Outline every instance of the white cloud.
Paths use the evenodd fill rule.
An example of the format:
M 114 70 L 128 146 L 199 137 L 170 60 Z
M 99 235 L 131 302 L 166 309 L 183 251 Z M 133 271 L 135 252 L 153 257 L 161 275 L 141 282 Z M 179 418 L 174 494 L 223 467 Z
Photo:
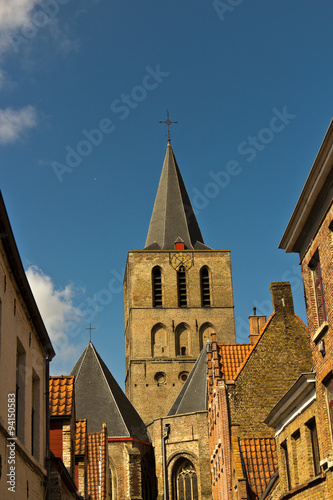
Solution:
M 29 19 L 29 15 L 39 0 L 1 0 L 0 5 L 0 29 L 4 30 L 8 30 L 15 29 L 27 23 Z
M 75 295 L 75 291 L 72 285 L 68 285 L 63 289 L 56 289 L 51 277 L 43 273 L 41 269 L 36 266 L 31 266 L 25 271 L 37 304 L 55 351 L 57 355 L 51 365 L 52 372 L 65 373 L 69 372 L 78 358 L 83 349 L 82 338 L 80 342 L 69 336 L 67 332 L 72 330 L 73 323 L 80 324 L 82 317 L 81 311 L 73 305 L 73 299 Z
M 18 110 L 15 110 L 9 107 L 0 111 L 0 144 L 5 144 L 12 143 L 19 139 L 27 130 L 36 126 L 37 124 L 37 114 L 35 108 L 30 105 L 25 107 Z

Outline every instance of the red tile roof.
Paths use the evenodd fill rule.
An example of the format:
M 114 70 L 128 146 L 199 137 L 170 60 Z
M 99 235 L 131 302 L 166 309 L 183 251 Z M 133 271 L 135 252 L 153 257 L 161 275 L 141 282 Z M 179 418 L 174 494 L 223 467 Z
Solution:
M 71 416 L 72 412 L 74 409 L 74 376 L 56 376 L 54 377 L 50 377 L 49 382 L 49 400 L 50 416 Z
M 219 346 L 219 355 L 221 367 L 222 377 L 226 380 L 234 380 L 236 374 L 239 368 L 248 354 L 252 348 L 252 344 L 224 344 Z
M 87 437 L 87 419 L 78 419 L 80 420 L 76 420 L 76 427 L 75 448 L 75 455 L 85 455 L 86 451 Z
M 241 454 L 242 462 L 246 471 L 246 475 L 250 489 L 257 495 L 255 498 L 260 498 L 265 490 L 270 479 L 278 467 L 276 449 L 275 439 L 270 437 L 266 438 L 240 438 L 239 442 Z
M 107 432 L 106 425 L 103 424 L 102 432 L 88 433 L 88 495 L 90 495 L 92 500 L 105 500 L 106 496 L 106 468 L 107 446 Z

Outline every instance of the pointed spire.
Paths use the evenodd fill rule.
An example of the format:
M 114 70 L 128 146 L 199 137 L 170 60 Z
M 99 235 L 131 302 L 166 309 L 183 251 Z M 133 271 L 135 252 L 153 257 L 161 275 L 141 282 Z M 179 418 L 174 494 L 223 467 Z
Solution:
M 204 243 L 198 223 L 195 215 L 179 169 L 170 141 L 168 141 L 167 149 L 157 193 L 148 232 L 145 248 L 168 250 L 174 249 L 177 238 L 181 238 L 184 242 L 185 248 L 189 249 L 200 248 L 207 248 Z

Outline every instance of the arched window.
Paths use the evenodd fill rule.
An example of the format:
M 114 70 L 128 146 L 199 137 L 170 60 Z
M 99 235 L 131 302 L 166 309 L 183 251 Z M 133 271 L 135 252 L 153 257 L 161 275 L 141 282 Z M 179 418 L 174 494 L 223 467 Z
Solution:
M 153 307 L 162 307 L 162 285 L 161 268 L 157 266 L 153 268 L 152 275 L 153 300 Z
M 205 265 L 200 271 L 201 296 L 202 306 L 203 307 L 210 307 L 211 305 L 210 293 L 209 272 L 208 268 Z
M 167 334 L 165 326 L 161 324 L 158 324 L 153 327 L 152 332 L 152 357 L 166 356 L 167 354 Z
M 187 459 L 183 458 L 177 461 L 174 468 L 172 481 L 173 495 L 173 500 L 198 500 L 198 492 L 197 477 L 195 469 L 191 461 Z
M 186 278 L 186 274 L 185 269 L 182 265 L 177 272 L 178 297 L 178 306 L 181 307 L 187 307 L 187 299 Z
M 212 324 L 210 323 L 205 323 L 200 327 L 199 331 L 200 347 L 200 352 L 206 344 L 207 340 L 211 341 L 211 337 L 213 332 L 214 332 L 214 328 Z
M 184 356 L 189 355 L 189 349 L 190 335 L 189 328 L 186 324 L 182 323 L 182 324 L 178 325 L 176 329 L 175 339 L 176 343 L 176 355 L 180 355 Z

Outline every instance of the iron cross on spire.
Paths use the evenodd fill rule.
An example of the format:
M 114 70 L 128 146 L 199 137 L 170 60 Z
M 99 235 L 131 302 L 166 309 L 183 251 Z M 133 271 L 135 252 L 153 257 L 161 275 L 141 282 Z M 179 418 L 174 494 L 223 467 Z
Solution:
M 168 129 L 168 142 L 170 142 L 171 135 L 170 134 L 170 124 L 175 123 L 179 123 L 176 121 L 172 122 L 171 120 L 170 122 L 169 115 L 169 111 L 167 110 L 166 109 L 167 113 L 167 119 L 164 121 L 159 121 L 159 123 L 165 123 L 167 125 Z
M 91 341 L 91 331 L 97 328 L 92 328 L 90 323 L 90 326 L 87 328 L 85 329 L 90 330 L 90 343 Z

